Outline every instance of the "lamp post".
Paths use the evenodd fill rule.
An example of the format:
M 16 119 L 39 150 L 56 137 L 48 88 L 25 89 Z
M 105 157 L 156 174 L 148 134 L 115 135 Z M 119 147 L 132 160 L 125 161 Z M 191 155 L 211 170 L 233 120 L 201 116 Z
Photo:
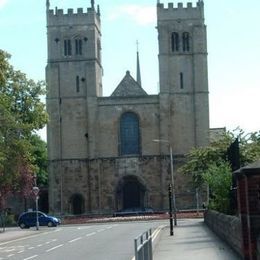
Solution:
M 172 195 L 173 204 L 174 220 L 174 225 L 177 226 L 177 222 L 176 207 L 175 190 L 174 174 L 173 171 L 173 156 L 172 147 L 169 141 L 167 140 L 158 139 L 154 139 L 153 142 L 164 143 L 168 144 L 170 153 L 170 161 L 171 175 L 171 179 Z

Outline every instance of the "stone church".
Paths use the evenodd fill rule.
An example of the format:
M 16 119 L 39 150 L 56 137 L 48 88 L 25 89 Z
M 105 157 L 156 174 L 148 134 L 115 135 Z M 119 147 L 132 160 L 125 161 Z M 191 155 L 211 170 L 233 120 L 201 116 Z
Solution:
M 81 7 L 74 11 L 70 8 L 65 12 L 61 9 L 51 9 L 49 0 L 46 0 L 48 51 L 48 60 L 46 70 L 47 92 L 47 108 L 50 118 L 47 130 L 49 165 L 49 210 L 58 214 L 110 214 L 121 209 L 150 207 L 156 210 L 168 210 L 168 186 L 173 177 L 177 210 L 196 208 L 195 193 L 189 179 L 177 171 L 185 159 L 185 155 L 191 148 L 207 145 L 209 137 L 209 116 L 206 27 L 204 21 L 204 2 L 199 0 L 195 6 L 190 3 L 186 5 L 169 3 L 167 6 L 157 1 L 157 22 L 159 53 L 158 52 L 160 87 L 158 95 L 150 95 L 142 88 L 140 71 L 138 66 L 136 79 L 127 71 L 111 96 L 103 97 L 101 46 L 101 22 L 100 9 L 93 0 L 86 12 Z M 203 201 L 202 195 L 198 194 L 201 201 Z

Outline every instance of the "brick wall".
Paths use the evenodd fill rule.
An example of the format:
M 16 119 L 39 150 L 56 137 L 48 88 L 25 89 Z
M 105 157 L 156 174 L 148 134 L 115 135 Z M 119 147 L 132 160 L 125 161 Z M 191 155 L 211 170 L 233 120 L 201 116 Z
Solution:
M 241 256 L 242 256 L 242 251 L 241 244 L 242 246 L 241 223 L 240 218 L 236 216 L 232 216 L 223 214 L 216 211 L 210 211 L 210 210 L 204 213 L 204 220 L 208 227 L 222 239 L 227 243 L 229 244 L 231 248 L 235 251 Z
M 258 240 L 260 232 L 260 161 L 259 161 L 238 170 L 235 174 L 237 180 L 238 202 L 238 212 L 241 220 L 242 228 L 242 233 L 243 241 L 242 239 L 243 253 L 244 259 L 254 260 L 259 259 L 259 242 Z

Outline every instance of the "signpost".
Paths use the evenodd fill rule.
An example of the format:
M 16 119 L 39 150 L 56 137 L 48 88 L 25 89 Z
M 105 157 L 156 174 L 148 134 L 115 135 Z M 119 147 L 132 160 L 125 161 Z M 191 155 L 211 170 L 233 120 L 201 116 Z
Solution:
M 173 236 L 174 235 L 173 228 L 173 221 L 172 206 L 172 186 L 170 183 L 168 188 L 169 198 L 169 212 L 170 228 L 170 236 Z
M 39 230 L 39 225 L 38 210 L 38 203 L 39 195 L 38 197 L 39 191 L 40 189 L 36 186 L 33 187 L 33 192 L 35 196 L 36 208 L 36 230 Z

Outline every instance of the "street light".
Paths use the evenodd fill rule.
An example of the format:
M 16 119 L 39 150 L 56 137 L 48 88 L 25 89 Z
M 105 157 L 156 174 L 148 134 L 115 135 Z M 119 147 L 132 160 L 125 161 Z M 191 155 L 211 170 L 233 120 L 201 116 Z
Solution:
M 164 143 L 168 144 L 170 153 L 170 159 L 171 175 L 171 181 L 172 193 L 173 203 L 174 219 L 174 225 L 177 226 L 177 220 L 176 211 L 176 207 L 175 190 L 174 174 L 173 171 L 173 156 L 172 147 L 169 141 L 168 140 L 158 139 L 154 139 L 153 142 Z

